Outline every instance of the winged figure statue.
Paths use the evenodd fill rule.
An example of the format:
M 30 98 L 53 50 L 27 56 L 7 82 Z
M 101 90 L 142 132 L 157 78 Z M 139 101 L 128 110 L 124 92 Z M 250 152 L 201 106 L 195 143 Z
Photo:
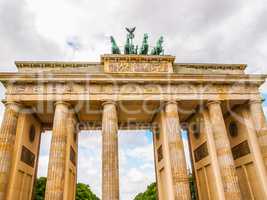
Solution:
M 112 45 L 111 50 L 112 54 L 120 54 L 121 53 L 119 48 L 113 36 L 110 36 L 111 43 Z
M 126 29 L 129 35 L 129 38 L 132 39 L 134 38 L 134 32 L 136 28 L 137 27 L 129 28 L 126 27 Z
M 126 27 L 125 29 L 127 30 L 128 34 L 127 33 L 127 38 L 124 51 L 126 55 L 127 54 L 137 54 L 138 49 L 137 45 L 136 48 L 134 44 L 133 45 L 133 40 L 135 36 L 134 33 L 134 32 L 136 28 L 137 27 L 129 28 Z
M 164 39 L 162 35 L 157 42 L 155 47 L 152 49 L 151 54 L 152 55 L 164 55 L 164 51 L 163 46 Z

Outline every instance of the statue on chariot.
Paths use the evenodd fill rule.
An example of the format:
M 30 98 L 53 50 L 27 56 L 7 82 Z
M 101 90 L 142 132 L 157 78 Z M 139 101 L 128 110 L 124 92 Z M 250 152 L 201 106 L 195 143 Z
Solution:
M 139 50 L 138 45 L 134 45 L 133 40 L 135 37 L 134 33 L 136 28 L 137 27 L 129 28 L 126 27 L 127 34 L 126 38 L 126 42 L 124 46 L 124 54 L 127 55 L 149 55 L 149 49 L 148 38 L 148 34 L 146 33 L 144 34 L 142 44 Z M 151 49 L 150 55 L 164 55 L 164 50 L 163 45 L 164 39 L 162 35 L 158 40 L 156 44 L 156 46 Z M 115 40 L 113 36 L 110 37 L 111 41 L 111 53 L 114 54 L 121 54 L 121 53 L 120 49 Z

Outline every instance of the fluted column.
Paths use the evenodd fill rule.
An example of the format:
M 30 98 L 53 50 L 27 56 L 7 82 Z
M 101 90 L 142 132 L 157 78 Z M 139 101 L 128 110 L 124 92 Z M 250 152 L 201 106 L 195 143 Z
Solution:
M 118 120 L 115 102 L 111 101 L 107 101 L 103 103 L 102 129 L 102 200 L 119 200 L 119 176 L 118 155 Z
M 250 112 L 251 114 L 255 129 L 257 129 L 254 131 L 256 131 L 260 147 L 263 154 L 264 162 L 265 162 L 265 166 L 267 166 L 267 128 L 266 121 L 262 105 L 262 101 L 260 100 L 251 100 L 249 103 Z
M 266 121 L 262 105 L 262 100 L 258 99 L 260 100 L 251 100 L 249 103 L 250 107 L 250 111 L 253 119 L 256 130 L 259 132 L 263 129 L 266 128 Z
M 68 132 L 66 128 L 66 124 L 68 117 L 69 111 L 68 104 L 60 101 L 55 104 L 56 107 L 55 110 L 53 126 L 52 138 L 51 142 L 48 172 L 46 190 L 45 196 L 45 200 L 63 200 L 64 187 L 65 175 L 65 163 L 67 140 L 67 134 Z
M 250 146 L 251 153 L 253 154 L 255 170 L 258 174 L 259 179 L 258 181 L 262 187 L 263 191 L 262 194 L 262 198 L 265 199 L 267 198 L 267 174 L 265 165 L 261 150 L 256 132 L 251 115 L 248 111 L 247 109 L 243 109 L 242 111 L 243 119 L 244 117 L 244 122 L 247 127 L 247 133 L 248 139 Z
M 181 136 L 180 121 L 179 123 L 178 108 L 177 103 L 174 101 L 168 101 L 165 106 L 166 128 L 166 134 L 167 134 L 169 150 L 170 154 L 170 161 L 172 176 L 174 192 L 174 195 L 175 199 L 179 199 L 184 200 L 191 199 L 190 191 L 189 186 L 189 179 L 188 179 L 186 163 L 183 144 Z
M 241 199 L 241 195 L 239 186 L 238 181 L 238 177 L 236 171 L 231 149 L 230 143 L 228 138 L 225 124 L 221 108 L 220 102 L 218 101 L 211 101 L 209 102 L 208 103 L 208 107 L 210 118 L 211 123 L 214 137 L 218 160 L 222 177 L 223 184 L 224 186 L 225 198 L 228 200 Z
M 19 112 L 21 108 L 22 107 L 18 104 L 13 102 L 9 102 L 5 104 L 5 111 L 0 131 L 0 199 L 2 200 L 6 199 L 6 195 L 8 183 L 10 179 L 10 171 L 12 163 L 12 157 L 14 146 L 16 135 L 16 131 L 18 119 Z

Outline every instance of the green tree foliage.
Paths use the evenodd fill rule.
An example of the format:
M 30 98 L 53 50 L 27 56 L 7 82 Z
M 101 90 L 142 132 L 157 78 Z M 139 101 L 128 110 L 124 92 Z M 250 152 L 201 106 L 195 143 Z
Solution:
M 76 192 L 76 200 L 101 200 L 93 193 L 88 185 L 82 183 L 78 183 L 77 185 Z M 141 193 L 140 193 L 133 199 L 136 200 L 157 200 L 157 188 L 156 183 L 151 183 L 147 188 L 145 192 Z M 44 200 L 46 184 L 46 179 L 45 177 L 41 177 L 37 179 L 36 183 L 35 194 L 35 199 L 33 200 Z M 197 199 L 196 194 L 197 196 L 196 192 L 194 180 L 192 175 L 190 175 L 190 187 L 192 198 L 192 200 L 196 200 Z
M 197 198 L 196 188 L 195 181 L 193 175 L 190 174 L 189 178 L 189 182 L 191 194 L 192 200 L 196 200 Z
M 79 183 L 77 184 L 76 193 L 76 200 L 100 200 L 91 190 L 89 186 L 90 185 L 82 184 L 84 183 Z M 44 200 L 45 194 L 46 183 L 47 179 L 45 177 L 41 177 L 37 179 L 36 183 L 35 192 L 35 196 L 34 200 Z
M 45 193 L 46 183 L 47 179 L 45 177 L 42 177 L 38 178 L 36 182 L 35 193 L 35 200 L 44 200 Z
M 154 183 L 150 184 L 147 188 L 147 189 L 144 193 L 140 193 L 133 199 L 136 200 L 155 200 L 159 199 L 157 197 L 157 188 L 156 183 Z
M 76 200 L 100 200 L 91 190 L 89 186 L 90 185 L 82 184 L 84 183 L 79 183 L 77 184 L 76 195 Z
M 144 193 L 140 193 L 133 199 L 136 200 L 155 200 L 159 199 L 157 197 L 157 188 L 156 183 L 152 183 L 152 184 L 148 186 L 146 191 Z M 197 199 L 197 195 L 195 186 L 195 182 L 193 177 L 190 173 L 189 180 L 190 188 L 192 200 L 196 200 Z

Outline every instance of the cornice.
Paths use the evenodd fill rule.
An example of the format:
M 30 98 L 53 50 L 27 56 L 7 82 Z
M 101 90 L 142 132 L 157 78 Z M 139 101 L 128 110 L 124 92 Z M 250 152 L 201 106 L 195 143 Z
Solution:
M 102 64 L 107 61 L 108 62 L 112 61 L 113 62 L 162 62 L 162 61 L 174 63 L 175 59 L 175 56 L 167 55 L 162 56 L 156 55 L 126 55 L 120 54 L 122 55 L 108 54 L 103 54 L 105 55 L 101 55 L 101 62 Z
M 175 62 L 174 67 L 182 67 L 195 69 L 214 70 L 226 70 L 224 69 L 233 70 L 237 70 L 235 69 L 241 70 L 245 70 L 247 68 L 247 64 L 226 64 L 204 63 L 200 64 L 194 63 L 188 63 L 184 64 L 180 63 L 176 63 Z
M 57 61 L 16 61 L 15 64 L 18 68 L 82 68 L 98 66 L 103 66 L 103 64 L 104 60 L 108 59 L 110 61 L 123 61 L 121 60 L 130 61 L 138 61 L 142 62 L 142 61 L 146 62 L 155 61 L 165 61 L 172 62 L 174 67 L 179 67 L 195 69 L 202 69 L 211 70 L 209 69 L 218 70 L 224 70 L 222 69 L 234 70 L 238 69 L 239 70 L 245 70 L 247 66 L 246 64 L 221 64 L 205 63 L 201 64 L 193 63 L 173 63 L 173 62 L 175 58 L 176 57 L 170 56 L 137 56 L 139 57 L 133 56 L 127 56 L 123 55 L 119 56 L 115 56 L 109 55 L 109 57 L 104 57 L 105 55 L 104 54 L 102 58 L 101 56 L 101 62 L 79 62 Z
M 102 64 L 98 62 L 76 62 L 58 61 L 16 61 L 15 64 L 17 67 L 18 68 L 82 68 L 87 67 L 98 66 Z
M 118 83 L 122 82 L 133 83 L 143 82 L 158 83 L 186 83 L 190 82 L 195 83 L 222 83 L 226 84 L 241 83 L 255 84 L 260 85 L 264 82 L 267 77 L 267 75 L 258 75 L 236 74 L 229 75 L 217 74 L 174 74 L 176 73 L 166 74 L 162 73 L 162 74 L 137 74 L 133 73 L 108 74 L 98 74 L 76 73 L 44 73 L 40 74 L 36 73 L 0 73 L 0 81 L 5 84 L 7 82 L 66 82 L 70 81 L 75 82 L 88 82 L 111 83 Z

